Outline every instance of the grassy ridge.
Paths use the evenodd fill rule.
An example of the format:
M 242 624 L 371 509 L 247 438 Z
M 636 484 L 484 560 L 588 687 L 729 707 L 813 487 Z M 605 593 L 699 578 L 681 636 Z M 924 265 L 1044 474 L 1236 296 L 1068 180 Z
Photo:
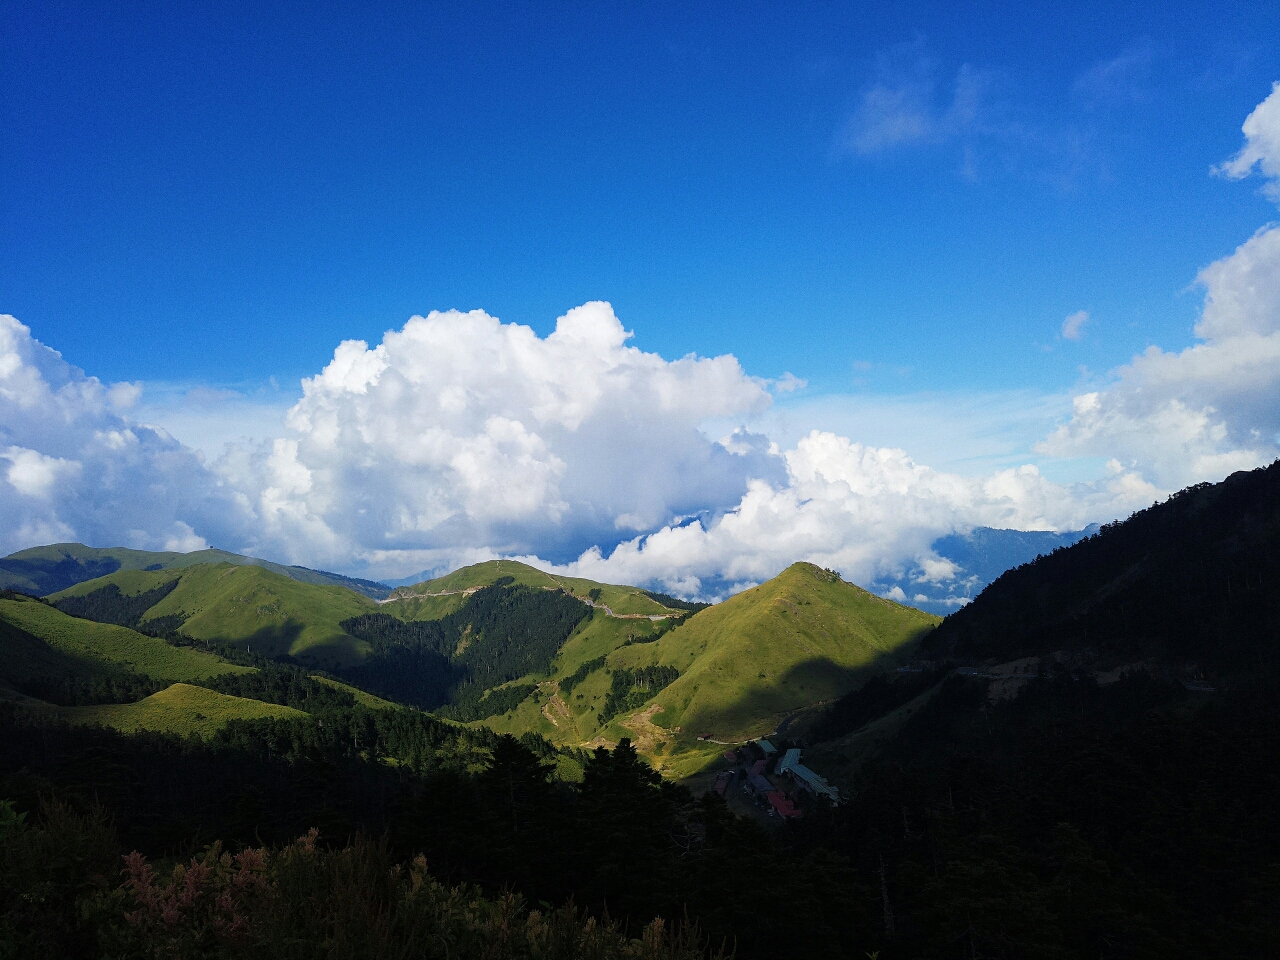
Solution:
M 599 616 L 582 624 L 562 647 L 549 678 L 524 678 L 541 684 L 535 694 L 512 711 L 482 722 L 499 733 L 535 732 L 558 744 L 581 745 L 629 737 L 668 775 L 685 776 L 711 763 L 724 748 L 695 738 L 708 732 L 718 740 L 736 741 L 772 732 L 780 721 L 859 687 L 868 677 L 909 657 L 918 639 L 936 625 L 938 617 L 879 598 L 811 564 L 796 564 L 769 582 L 701 612 L 671 630 L 647 620 L 628 620 Z M 601 722 L 616 674 L 648 666 L 675 667 L 682 675 L 641 708 Z M 602 658 L 605 666 L 578 675 L 578 668 Z
M 352 695 L 358 704 L 371 709 L 387 710 L 402 709 L 400 705 L 376 696 L 356 687 L 328 677 L 313 675 L 312 679 L 338 690 Z
M 0 559 L 0 587 L 43 595 L 118 571 L 170 569 L 180 569 L 201 564 L 229 563 L 235 565 L 254 565 L 304 583 L 344 586 L 370 597 L 384 598 L 390 590 L 374 582 L 301 567 L 285 565 L 215 549 L 207 549 L 188 553 L 145 551 L 121 547 L 95 548 L 76 543 L 63 543 L 23 550 Z
M 186 681 L 229 673 L 248 672 L 250 668 L 229 664 L 213 655 L 193 648 L 172 646 L 162 640 L 122 627 L 73 618 L 45 604 L 35 601 L 0 600 L 0 621 L 42 641 L 43 645 L 32 644 L 23 638 L 0 643 L 0 662 L 7 678 L 18 679 L 69 674 L 92 676 L 101 669 L 94 664 L 113 664 L 162 681 Z
M 360 661 L 366 646 L 347 635 L 339 625 L 344 619 L 377 609 L 375 602 L 343 587 L 306 584 L 255 566 L 223 564 L 193 565 L 181 571 L 178 586 L 145 614 L 144 620 L 179 614 L 188 615 L 180 630 L 188 636 L 213 643 L 228 643 L 270 657 L 286 654 L 327 666 L 340 666 Z M 55 593 L 51 599 L 87 595 L 112 583 L 126 595 L 137 594 L 172 579 L 174 571 L 122 571 Z
M 663 616 L 681 612 L 670 610 L 635 587 L 601 584 L 590 580 L 552 575 L 517 561 L 507 560 L 493 560 L 461 568 L 445 576 L 408 587 L 398 588 L 392 595 L 392 603 L 386 605 L 386 611 L 401 617 L 393 608 L 393 604 L 410 601 L 413 597 L 434 593 L 445 593 L 489 585 L 501 577 L 513 577 L 516 584 L 547 589 L 563 589 L 584 601 L 593 600 L 608 607 L 617 615 Z M 404 619 L 436 619 L 436 616 L 403 616 Z
M 695 735 L 710 733 L 718 739 L 740 739 L 769 733 L 789 712 L 839 696 L 859 685 L 872 671 L 896 662 L 914 648 L 915 642 L 939 622 L 937 617 L 875 596 L 809 563 L 796 563 L 774 579 L 700 613 L 654 643 L 625 647 L 609 658 L 611 666 L 671 665 L 683 674 L 654 699 L 663 709 L 658 719 L 664 727 Z
M 98 724 L 125 732 L 156 731 L 207 737 L 233 719 L 304 717 L 305 713 L 288 707 L 222 694 L 204 687 L 177 683 L 136 703 L 76 707 L 54 708 L 58 717 L 77 724 Z

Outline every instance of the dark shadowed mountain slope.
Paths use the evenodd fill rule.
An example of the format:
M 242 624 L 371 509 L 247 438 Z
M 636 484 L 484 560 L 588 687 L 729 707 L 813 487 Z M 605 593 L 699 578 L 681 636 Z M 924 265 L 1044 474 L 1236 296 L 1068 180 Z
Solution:
M 1051 531 L 1026 531 L 978 527 L 965 534 L 953 534 L 939 538 L 930 545 L 936 557 L 954 564 L 954 574 L 948 579 L 930 581 L 919 566 L 895 574 L 883 575 L 867 585 L 872 592 L 938 615 L 946 615 L 968 602 L 1005 571 L 1077 542 L 1099 530 L 1096 524 L 1081 530 L 1058 533 Z
M 0 559 L 0 587 L 44 596 L 122 570 L 159 570 L 178 569 L 200 564 L 230 563 L 239 566 L 258 566 L 302 583 L 343 586 L 372 599 L 384 599 L 391 590 L 380 583 L 298 566 L 288 566 L 215 549 L 208 549 L 187 553 L 144 551 L 121 547 L 95 548 L 76 543 L 57 544 L 20 551 Z
M 969 605 L 948 617 L 922 644 L 922 657 L 1005 660 L 1057 651 L 1086 652 L 1102 660 L 1159 659 L 1192 662 L 1218 672 L 1233 673 L 1277 665 L 1280 640 L 1280 461 L 1268 467 L 1234 474 L 1221 483 L 1192 486 L 1122 522 L 1106 525 L 1095 535 L 1002 575 Z

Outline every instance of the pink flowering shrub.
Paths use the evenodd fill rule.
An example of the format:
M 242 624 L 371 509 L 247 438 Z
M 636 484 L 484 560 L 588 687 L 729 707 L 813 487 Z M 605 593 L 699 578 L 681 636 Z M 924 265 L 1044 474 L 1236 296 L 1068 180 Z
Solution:
M 319 847 L 315 830 L 279 851 L 251 848 L 233 856 L 214 843 L 199 857 L 174 867 L 163 880 L 144 856 L 135 852 L 125 858 L 124 882 L 117 894 L 122 921 L 106 955 L 171 960 L 202 958 L 262 958 L 266 960 L 337 958 L 392 960 L 433 957 L 484 960 L 690 960 L 707 956 L 696 930 L 684 926 L 672 933 L 660 918 L 644 928 L 639 938 L 629 939 L 612 922 L 584 916 L 571 904 L 546 913 L 526 910 L 520 896 L 508 893 L 491 900 L 472 887 L 445 885 L 431 877 L 421 856 L 406 868 L 392 862 L 384 845 L 362 839 L 332 852 Z

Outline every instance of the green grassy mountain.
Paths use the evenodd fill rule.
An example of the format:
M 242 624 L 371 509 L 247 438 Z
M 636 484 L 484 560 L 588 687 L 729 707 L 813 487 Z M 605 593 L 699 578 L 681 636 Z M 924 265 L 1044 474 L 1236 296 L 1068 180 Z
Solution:
M 14 596 L 0 600 L 0 700 L 20 705 L 29 712 L 75 724 L 99 724 L 124 731 L 151 730 L 207 736 L 230 720 L 302 715 L 281 705 L 231 696 L 186 683 L 254 673 L 253 668 L 228 663 L 213 654 L 189 647 L 178 647 L 118 625 L 98 623 L 68 616 L 50 605 L 29 598 Z M 60 706 L 29 694 L 72 690 L 110 698 L 139 698 L 131 702 Z
M 938 621 L 926 613 L 879 598 L 810 564 L 796 564 L 771 581 L 697 613 L 666 604 L 638 588 L 558 577 L 517 562 L 491 560 L 415 586 L 377 602 L 339 586 L 306 584 L 257 566 L 206 563 L 159 570 L 120 570 L 51 595 L 49 601 L 67 613 L 120 625 L 92 624 L 92 629 L 179 633 L 214 650 L 290 659 L 336 674 L 359 690 L 515 735 L 534 733 L 562 746 L 580 747 L 632 738 L 651 758 L 665 752 L 668 769 L 681 773 L 697 768 L 715 751 L 698 737 L 731 743 L 770 732 L 791 718 L 854 689 L 871 676 L 911 656 L 915 641 Z
M 288 566 L 215 549 L 209 549 L 187 553 L 143 551 L 120 547 L 95 548 L 76 543 L 37 547 L 17 552 L 0 560 L 0 589 L 10 589 L 43 596 L 122 570 L 156 570 L 179 569 L 200 564 L 226 563 L 261 567 L 303 583 L 343 586 L 374 599 L 385 598 L 390 591 L 383 584 L 297 566 Z
M 874 596 L 811 564 L 795 564 L 772 580 L 683 620 L 655 621 L 596 616 L 565 642 L 548 675 L 523 678 L 536 688 L 512 710 L 483 721 L 497 732 L 535 732 L 556 743 L 579 746 L 630 738 L 664 771 L 681 777 L 700 769 L 724 748 L 696 738 L 709 733 L 714 741 L 734 742 L 771 732 L 793 715 L 844 694 L 877 673 L 910 658 L 920 637 L 935 626 L 939 618 Z
M 627 646 L 608 659 L 613 669 L 668 665 L 681 674 L 653 698 L 653 722 L 670 731 L 695 736 L 708 735 L 719 741 L 736 741 L 769 733 L 791 714 L 848 692 L 882 670 L 911 658 L 918 641 L 939 622 L 931 615 L 875 596 L 810 563 L 796 563 L 771 580 L 700 613 L 651 644 Z
M 286 706 L 220 693 L 202 686 L 175 683 L 135 703 L 93 705 L 56 708 L 57 716 L 70 723 L 97 724 L 126 732 L 153 731 L 208 737 L 232 719 L 246 719 L 306 717 L 303 712 Z
M 651 594 L 636 587 L 604 584 L 588 580 L 553 575 L 514 560 L 495 560 L 463 567 L 445 576 L 407 587 L 399 587 L 391 593 L 385 611 L 404 619 L 436 619 L 460 607 L 468 593 L 503 578 L 510 578 L 513 584 L 551 590 L 562 590 L 593 606 L 597 606 L 616 616 L 639 619 L 647 617 L 667 617 L 685 614 L 687 610 L 666 606 Z
M 160 570 L 121 570 L 50 595 L 49 601 L 67 614 L 162 635 L 176 632 L 214 651 L 228 649 L 273 659 L 284 657 L 340 675 L 360 689 L 404 703 L 464 718 L 481 718 L 515 711 L 540 683 L 637 638 L 648 639 L 690 614 L 688 610 L 668 607 L 638 589 L 550 577 L 524 565 L 505 561 L 476 565 L 381 604 L 339 586 L 304 584 L 255 565 L 203 564 Z M 583 740 L 575 733 L 560 738 L 575 745 Z M 517 732 L 540 732 L 535 722 Z M 552 734 L 556 725 L 543 721 Z
M 305 660 L 316 666 L 338 667 L 360 662 L 368 647 L 345 632 L 340 623 L 378 608 L 375 602 L 342 586 L 307 584 L 258 566 L 217 563 L 158 570 L 122 570 L 51 595 L 50 601 L 82 616 L 95 616 L 89 609 L 97 601 L 132 597 L 177 584 L 137 617 L 139 626 L 164 625 L 212 646 L 223 644 L 271 658 L 286 655 Z
M 113 668 L 124 669 L 161 681 L 173 682 L 194 680 L 232 673 L 248 672 L 249 668 L 228 663 L 215 655 L 190 647 L 175 647 L 158 638 L 145 635 L 121 626 L 93 622 L 71 617 L 48 605 L 31 599 L 0 599 L 0 683 L 24 681 L 36 677 L 62 674 L 83 675 L 101 674 Z

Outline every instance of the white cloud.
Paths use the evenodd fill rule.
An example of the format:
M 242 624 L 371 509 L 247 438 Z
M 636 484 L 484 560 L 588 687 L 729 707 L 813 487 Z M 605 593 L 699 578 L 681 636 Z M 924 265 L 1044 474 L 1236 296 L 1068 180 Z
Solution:
M 1097 62 L 1078 77 L 1073 83 L 1072 91 L 1086 106 L 1093 107 L 1108 103 L 1125 102 L 1143 102 L 1147 97 L 1146 89 L 1155 52 L 1150 41 L 1142 41 L 1109 60 Z
M 1071 418 L 1037 446 L 1037 452 L 1056 457 L 1088 456 L 1109 457 L 1133 466 L 1166 490 L 1266 464 L 1280 454 L 1280 226 L 1263 229 L 1231 255 L 1203 269 L 1197 278 L 1206 290 L 1204 310 L 1195 332 L 1202 341 L 1176 354 L 1153 346 L 1116 371 L 1109 386 L 1075 396 Z
M 750 476 L 781 477 L 782 466 L 746 438 L 731 444 L 713 443 L 699 428 L 708 418 L 744 416 L 764 409 L 772 402 L 764 381 L 747 376 L 733 357 L 666 359 L 628 345 L 630 337 L 607 303 L 590 303 L 568 312 L 545 339 L 526 326 L 506 324 L 480 311 L 436 313 L 412 319 L 373 348 L 361 340 L 341 343 L 323 372 L 302 382 L 303 396 L 285 418 L 291 435 L 267 447 L 238 444 L 216 467 L 260 520 L 259 543 L 277 552 L 338 563 L 370 548 L 414 557 L 424 551 L 488 544 L 497 551 L 575 554 L 589 543 L 615 542 L 618 530 L 654 529 L 682 515 L 726 508 L 739 500 Z
M 43 455 L 37 451 L 11 445 L 0 457 L 11 462 L 5 478 L 16 491 L 27 496 L 45 498 L 50 495 L 60 478 L 70 477 L 80 473 L 81 464 L 77 461 Z
M 713 434 L 725 435 L 728 443 L 737 424 L 744 424 L 756 438 L 763 435 L 783 449 L 792 447 L 815 429 L 856 438 L 867 446 L 905 448 L 918 460 L 937 469 L 977 477 L 1028 463 L 1028 451 L 1071 411 L 1071 396 L 1066 392 L 1049 394 L 1029 390 L 942 392 L 903 394 L 866 391 L 849 394 L 835 394 L 781 399 L 762 414 L 735 421 L 716 421 L 708 427 Z M 1046 460 L 1036 464 L 1056 479 L 1075 479 L 1084 467 Z M 1089 463 L 1085 475 L 1091 477 L 1096 471 L 1096 464 Z
M 1082 335 L 1084 327 L 1090 322 L 1090 316 L 1087 311 L 1081 310 L 1070 315 L 1064 319 L 1061 329 L 1061 336 L 1065 339 L 1075 341 L 1079 340 Z
M 239 537 L 243 517 L 227 501 L 196 455 L 160 431 L 127 420 L 120 414 L 138 401 L 138 384 L 105 385 L 65 362 L 59 354 L 33 338 L 29 329 L 8 314 L 0 317 L 0 554 L 43 543 L 78 539 L 99 545 L 114 545 L 126 540 L 142 547 L 161 548 L 174 537 L 175 521 L 225 541 Z
M 1249 175 L 1256 166 L 1269 181 L 1263 189 L 1270 198 L 1280 204 L 1280 80 L 1273 84 L 1272 93 L 1251 112 L 1244 122 L 1242 129 L 1245 136 L 1245 144 L 1237 155 L 1214 168 L 1214 172 L 1232 179 L 1241 179 Z
M 181 521 L 176 521 L 172 526 L 171 534 L 164 542 L 163 547 L 164 551 L 180 552 L 185 553 L 208 549 L 209 545 L 205 539 L 195 533 L 191 526 Z
M 1265 226 L 1233 253 L 1201 269 L 1196 281 L 1205 289 L 1204 308 L 1194 330 L 1199 342 L 1175 354 L 1153 346 L 1114 372 L 1111 384 L 1074 396 L 1072 416 L 1037 446 L 1036 451 L 1054 457 L 1097 456 L 1128 464 L 1168 490 L 1199 481 L 1216 480 L 1233 471 L 1261 466 L 1280 457 L 1280 226 Z M 1239 180 L 1257 167 L 1271 180 L 1267 191 L 1277 200 L 1276 178 L 1280 176 L 1280 86 L 1277 82 L 1269 96 L 1245 119 L 1245 148 L 1214 171 Z
M 264 385 L 259 389 L 239 390 L 178 383 L 148 382 L 142 396 L 130 412 L 134 419 L 158 427 L 183 444 L 197 451 L 209 462 L 218 460 L 232 444 L 259 444 L 283 435 L 285 415 L 300 395 L 300 390 L 290 396 L 275 386 Z
M 844 132 L 844 145 L 855 153 L 869 155 L 901 147 L 941 143 L 973 128 L 979 117 L 991 80 L 991 76 L 964 64 L 941 99 L 934 78 L 934 66 L 924 54 L 923 42 L 917 41 L 883 50 L 876 57 L 876 80 L 861 91 L 858 105 Z
M 1024 529 L 1076 529 L 1099 517 L 1117 517 L 1149 503 L 1160 491 L 1129 471 L 1092 485 L 1052 485 L 1031 465 L 980 478 L 967 478 L 918 465 L 901 450 L 866 447 L 830 433 L 813 432 L 784 454 L 788 476 L 784 486 L 754 480 L 737 506 L 710 520 L 673 525 L 618 545 L 610 554 L 594 547 L 560 569 L 569 574 L 614 582 L 662 583 L 669 590 L 724 596 L 735 581 L 760 582 L 798 559 L 833 568 L 855 582 L 868 583 L 883 574 L 918 566 L 925 581 L 940 581 L 955 576 L 955 568 L 931 554 L 930 544 L 941 535 L 982 525 Z
M 212 466 L 160 429 L 117 414 L 106 386 L 67 365 L 12 319 L 3 328 L 9 344 L 0 355 L 0 435 L 16 494 L 0 504 L 11 550 L 55 537 L 163 549 L 199 549 L 208 545 L 380 577 L 447 568 L 496 556 L 535 555 L 602 579 L 662 584 L 674 592 L 722 594 L 761 582 L 796 559 L 810 559 L 866 582 L 885 570 L 917 570 L 921 582 L 940 582 L 956 574 L 928 550 L 934 537 L 977 524 L 1042 528 L 1078 525 L 1150 500 L 1151 488 L 1124 471 L 1099 488 L 1055 486 L 1030 465 L 967 477 L 923 467 L 900 450 L 851 443 L 830 432 L 812 431 L 781 445 L 756 430 L 716 425 L 757 420 L 770 410 L 769 382 L 748 376 L 733 357 L 666 359 L 637 349 L 606 303 L 570 310 L 548 338 L 481 313 L 439 313 L 413 319 L 376 345 L 343 342 L 323 371 L 308 379 L 279 436 L 262 441 L 233 442 Z M 237 396 L 185 390 L 181 403 L 238 403 Z M 938 399 L 928 409 L 956 409 L 955 401 Z
M 802 390 L 809 385 L 806 380 L 797 377 L 790 372 L 786 372 L 779 378 L 769 382 L 770 389 L 775 393 L 790 393 Z

